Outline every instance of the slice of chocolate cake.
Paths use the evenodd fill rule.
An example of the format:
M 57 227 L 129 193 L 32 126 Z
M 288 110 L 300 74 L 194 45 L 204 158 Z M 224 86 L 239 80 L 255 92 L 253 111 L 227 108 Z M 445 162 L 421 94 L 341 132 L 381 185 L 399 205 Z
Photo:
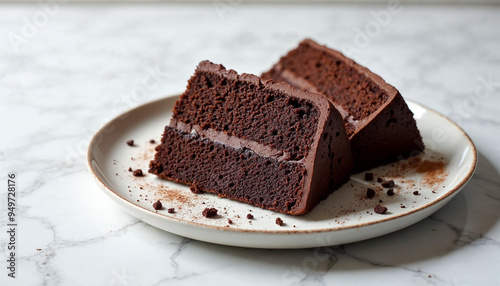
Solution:
M 296 87 L 322 94 L 332 101 L 342 115 L 350 139 L 356 172 L 362 171 L 420 153 L 424 147 L 422 140 L 412 113 L 397 89 L 385 82 L 382 78 L 338 52 L 307 39 L 300 43 L 298 47 L 287 54 L 269 71 L 262 75 L 262 79 L 272 79 L 277 82 L 286 82 Z
M 185 92 L 176 103 L 170 124 L 165 128 L 161 143 L 156 149 L 157 153 L 150 165 L 149 172 L 169 180 L 190 185 L 193 192 L 208 192 L 264 208 L 299 216 L 308 212 L 331 192 L 349 179 L 353 165 L 349 142 L 342 117 L 332 104 L 321 95 L 298 90 L 285 83 L 261 82 L 257 76 L 246 74 L 239 75 L 233 70 L 227 70 L 222 66 L 205 61 L 200 63 Z

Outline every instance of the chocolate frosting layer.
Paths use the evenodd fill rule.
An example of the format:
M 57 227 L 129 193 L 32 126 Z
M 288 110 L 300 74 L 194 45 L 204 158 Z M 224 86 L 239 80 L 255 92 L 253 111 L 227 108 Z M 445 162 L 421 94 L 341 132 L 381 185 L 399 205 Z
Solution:
M 292 163 L 302 163 L 305 159 L 295 160 L 291 160 L 290 154 L 284 151 L 272 148 L 264 145 L 257 142 L 241 138 L 227 134 L 227 133 L 210 129 L 203 130 L 199 125 L 191 125 L 181 122 L 174 118 L 172 118 L 169 125 L 171 127 L 186 133 L 196 134 L 210 140 L 235 149 L 248 149 L 259 155 L 282 161 L 286 160 Z

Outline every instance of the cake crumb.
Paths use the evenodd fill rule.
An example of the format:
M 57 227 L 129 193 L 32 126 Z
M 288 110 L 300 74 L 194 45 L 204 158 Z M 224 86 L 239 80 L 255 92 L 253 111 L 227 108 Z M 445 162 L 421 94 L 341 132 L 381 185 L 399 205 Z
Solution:
M 141 169 L 138 169 L 134 171 L 133 174 L 134 176 L 138 177 L 143 176 L 143 173 Z
M 373 189 L 369 188 L 367 188 L 366 193 L 367 198 L 371 199 L 372 198 L 375 196 L 375 191 Z
M 389 196 L 393 196 L 394 194 L 394 189 L 392 188 L 388 190 L 387 191 L 387 195 Z
M 128 140 L 126 143 L 127 145 L 132 146 L 134 145 L 134 140 Z
M 282 219 L 278 217 L 277 219 L 276 217 L 276 221 L 275 221 L 277 225 L 282 226 L 284 225 L 284 223 Z
M 246 218 L 247 216 L 247 219 L 253 219 L 254 218 L 252 214 L 247 214 Z
M 385 188 L 393 188 L 395 185 L 393 180 L 389 180 L 389 181 L 382 182 L 381 185 Z
M 167 209 L 168 213 L 175 213 L 175 208 L 169 208 Z
M 162 207 L 162 202 L 161 204 L 160 200 L 158 200 L 153 204 L 153 208 L 156 210 L 160 210 Z
M 387 207 L 385 207 L 379 204 L 377 204 L 374 208 L 374 212 L 378 214 L 385 214 L 387 211 L 388 210 Z
M 368 181 L 372 181 L 374 178 L 374 174 L 372 173 L 365 173 L 365 180 Z
M 203 215 L 204 216 L 208 218 L 212 217 L 217 216 L 217 214 L 218 210 L 215 208 L 205 208 L 202 213 Z

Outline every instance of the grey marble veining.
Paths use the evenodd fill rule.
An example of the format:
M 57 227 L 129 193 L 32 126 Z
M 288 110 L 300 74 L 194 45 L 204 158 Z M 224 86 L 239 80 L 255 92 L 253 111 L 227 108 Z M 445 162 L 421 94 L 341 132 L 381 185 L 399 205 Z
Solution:
M 4 263 L 0 275 L 0 285 L 198 285 L 242 284 L 331 285 L 339 284 L 406 285 L 500 285 L 500 166 L 498 110 L 500 106 L 500 6 L 414 6 L 403 3 L 392 10 L 386 5 L 289 6 L 246 5 L 237 1 L 222 2 L 226 6 L 131 5 L 70 5 L 62 1 L 54 6 L 32 5 L 0 5 L 0 166 L 2 183 L 10 171 L 17 171 L 19 190 L 18 278 L 7 278 Z M 452 118 L 472 137 L 479 151 L 479 163 L 476 174 L 461 193 L 434 215 L 406 229 L 378 238 L 346 245 L 304 250 L 262 250 L 227 247 L 195 241 L 164 232 L 143 223 L 125 213 L 104 196 L 89 176 L 85 164 L 86 149 L 92 135 L 111 118 L 131 108 L 166 95 L 181 92 L 199 60 L 209 59 L 242 72 L 260 73 L 268 68 L 284 53 L 307 36 L 343 51 L 397 87 L 405 97 L 426 105 Z M 2 188 L 0 248 L 6 256 L 6 196 Z M 144 85 L 144 77 L 151 77 L 155 80 Z

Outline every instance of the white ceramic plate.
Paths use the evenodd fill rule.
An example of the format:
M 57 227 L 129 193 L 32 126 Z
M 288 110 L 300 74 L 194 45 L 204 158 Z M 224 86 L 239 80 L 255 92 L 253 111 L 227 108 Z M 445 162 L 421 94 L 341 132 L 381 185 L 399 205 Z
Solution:
M 364 181 L 364 173 L 353 175 L 350 181 L 323 201 L 309 214 L 296 217 L 254 207 L 210 194 L 192 194 L 188 187 L 170 182 L 147 173 L 149 162 L 153 157 L 156 144 L 150 143 L 151 138 L 159 143 L 164 126 L 168 124 L 177 95 L 142 105 L 114 119 L 95 134 L 88 149 L 88 167 L 96 182 L 109 197 L 127 212 L 143 221 L 166 231 L 194 239 L 226 245 L 262 248 L 304 248 L 343 244 L 380 236 L 409 226 L 425 218 L 443 206 L 459 192 L 471 177 L 476 167 L 477 157 L 474 145 L 465 132 L 444 116 L 417 103 L 407 102 L 414 113 L 426 147 L 425 153 L 417 157 L 371 170 L 375 175 L 375 181 L 369 182 Z M 377 181 L 377 177 L 394 180 L 396 184 L 394 196 L 389 196 Z M 214 218 L 205 218 L 201 212 L 207 207 L 217 207 L 219 215 Z M 389 211 L 383 215 L 374 213 L 374 207 L 377 203 L 387 207 Z M 134 177 L 128 168 L 143 170 L 145 177 Z M 376 191 L 375 197 L 369 200 L 365 194 L 368 187 Z M 151 205 L 158 200 L 162 202 L 164 209 L 155 211 Z M 279 216 L 286 224 L 280 227 L 274 222 Z M 136 142 L 132 148 L 125 143 L 131 139 Z M 175 208 L 175 213 L 168 213 L 167 208 Z M 247 214 L 252 214 L 254 219 L 247 219 Z

